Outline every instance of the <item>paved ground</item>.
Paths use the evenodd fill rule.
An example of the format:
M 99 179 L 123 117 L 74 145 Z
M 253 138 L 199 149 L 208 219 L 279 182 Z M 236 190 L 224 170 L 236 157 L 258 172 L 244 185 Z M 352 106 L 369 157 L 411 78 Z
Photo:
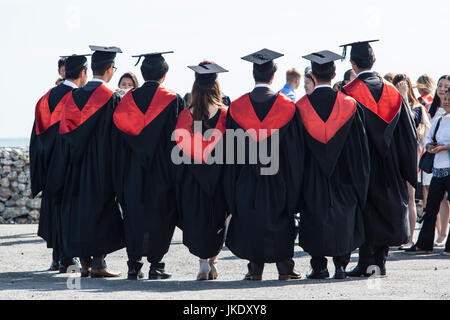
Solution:
M 67 285 L 68 276 L 46 271 L 50 263 L 51 252 L 42 240 L 36 236 L 37 225 L 0 225 L 0 299 L 161 299 L 165 300 L 176 299 L 212 299 L 216 300 L 255 299 L 395 299 L 450 299 L 450 257 L 441 255 L 443 249 L 435 250 L 435 254 L 418 257 L 410 257 L 398 251 L 392 251 L 387 264 L 388 278 L 370 280 L 364 279 L 337 281 L 333 280 L 323 281 L 302 280 L 287 282 L 277 281 L 277 273 L 274 265 L 267 265 L 264 274 L 264 281 L 257 283 L 242 281 L 246 268 L 246 262 L 235 257 L 225 248 L 219 257 L 219 279 L 215 281 L 203 282 L 194 281 L 199 261 L 190 254 L 181 241 L 181 232 L 177 230 L 170 250 L 165 259 L 169 271 L 173 273 L 173 279 L 166 281 L 147 281 L 131 282 L 125 279 L 126 268 L 126 252 L 122 250 L 107 257 L 107 261 L 111 269 L 124 272 L 120 279 L 81 279 L 81 290 L 68 290 Z M 304 274 L 309 271 L 309 257 L 297 247 L 295 254 L 296 268 Z M 357 254 L 353 254 L 351 268 L 356 262 Z M 335 271 L 329 259 L 330 274 Z M 69 282 L 74 283 L 75 278 L 71 278 Z M 148 264 L 144 268 L 147 273 Z

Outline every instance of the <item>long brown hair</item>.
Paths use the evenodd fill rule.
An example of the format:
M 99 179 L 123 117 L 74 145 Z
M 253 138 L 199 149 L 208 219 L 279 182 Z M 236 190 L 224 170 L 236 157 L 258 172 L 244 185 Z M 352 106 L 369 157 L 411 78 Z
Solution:
M 201 88 L 195 81 L 192 89 L 190 103 L 188 109 L 192 108 L 193 110 L 192 115 L 193 121 L 202 121 L 203 125 L 207 128 L 209 128 L 208 121 L 210 117 L 209 110 L 209 105 L 214 105 L 219 107 L 223 107 L 223 103 L 222 98 L 220 87 L 218 82 L 216 81 L 212 87 L 208 88 Z M 192 131 L 194 131 L 194 122 L 192 125 Z
M 408 100 L 410 108 L 412 108 L 420 104 L 414 93 L 412 83 L 409 77 L 405 74 L 397 74 L 394 78 L 392 83 L 395 86 L 399 83 L 405 80 L 408 86 Z

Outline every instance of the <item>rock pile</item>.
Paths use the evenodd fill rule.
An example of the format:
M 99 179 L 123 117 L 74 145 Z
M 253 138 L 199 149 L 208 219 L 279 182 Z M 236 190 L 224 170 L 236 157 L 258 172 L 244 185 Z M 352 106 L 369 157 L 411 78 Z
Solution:
M 22 148 L 0 148 L 0 223 L 23 224 L 32 223 L 36 223 L 39 218 L 39 211 L 41 203 L 40 195 L 33 199 L 31 197 L 31 190 L 28 148 L 24 147 Z

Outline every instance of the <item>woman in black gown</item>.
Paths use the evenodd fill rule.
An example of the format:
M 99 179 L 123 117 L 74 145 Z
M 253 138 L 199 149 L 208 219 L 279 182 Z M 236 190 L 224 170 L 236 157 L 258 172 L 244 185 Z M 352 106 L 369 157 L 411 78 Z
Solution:
M 223 168 L 222 153 L 227 111 L 223 102 L 216 73 L 227 71 L 213 63 L 204 61 L 198 66 L 188 67 L 195 71 L 195 81 L 193 85 L 189 106 L 179 114 L 174 136 L 175 140 L 172 158 L 178 213 L 178 225 L 183 232 L 183 242 L 192 254 L 200 258 L 200 269 L 196 280 L 212 280 L 217 278 L 217 256 L 223 246 L 227 213 L 227 209 L 222 184 Z

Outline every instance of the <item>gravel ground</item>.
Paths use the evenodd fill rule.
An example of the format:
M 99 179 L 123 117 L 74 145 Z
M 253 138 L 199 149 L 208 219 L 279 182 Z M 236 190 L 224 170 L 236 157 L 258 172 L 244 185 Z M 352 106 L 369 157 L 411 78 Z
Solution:
M 241 280 L 246 272 L 246 261 L 237 258 L 225 247 L 219 257 L 219 280 L 204 282 L 194 281 L 198 268 L 198 259 L 191 255 L 182 243 L 181 232 L 177 229 L 169 253 L 165 256 L 166 269 L 173 274 L 172 279 L 163 281 L 152 281 L 146 280 L 135 282 L 126 280 L 126 251 L 121 250 L 107 257 L 108 268 L 122 272 L 122 277 L 117 279 L 80 279 L 81 289 L 69 290 L 66 282 L 74 283 L 80 278 L 47 271 L 51 261 L 51 250 L 46 248 L 45 242 L 36 236 L 37 225 L 0 225 L 0 299 L 133 299 L 162 300 L 181 299 L 246 300 L 263 299 L 267 300 L 336 299 L 435 299 L 448 300 L 450 296 L 450 257 L 442 255 L 442 249 L 437 249 L 433 254 L 425 256 L 409 256 L 393 249 L 390 253 L 387 265 L 388 277 L 373 279 L 349 279 L 341 281 L 330 280 L 324 281 L 302 280 L 286 282 L 277 281 L 278 275 L 274 264 L 266 265 L 262 282 L 256 283 Z M 309 257 L 297 245 L 295 255 L 296 269 L 303 274 L 309 272 Z M 357 261 L 357 251 L 352 256 L 351 269 Z M 329 270 L 332 275 L 334 271 L 331 259 L 329 259 Z M 147 273 L 148 263 L 142 269 Z

